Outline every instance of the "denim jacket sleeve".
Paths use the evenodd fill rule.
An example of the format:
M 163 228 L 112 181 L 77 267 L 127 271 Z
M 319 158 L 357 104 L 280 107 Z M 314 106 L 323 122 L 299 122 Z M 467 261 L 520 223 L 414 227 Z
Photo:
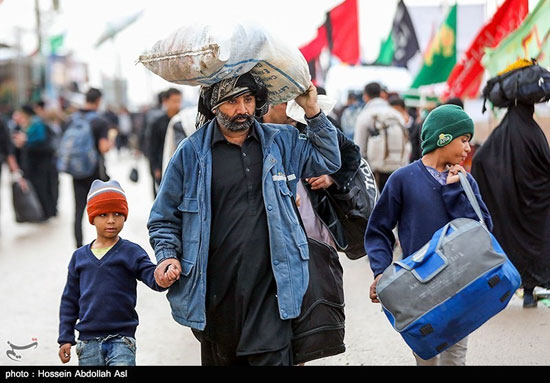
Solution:
M 173 156 L 163 176 L 162 182 L 157 196 L 152 207 L 147 225 L 149 232 L 149 239 L 157 260 L 157 264 L 168 258 L 178 258 L 178 254 L 181 254 L 182 246 L 181 242 L 182 220 L 181 214 L 178 207 L 182 199 L 183 193 L 182 187 L 184 175 L 183 168 L 182 151 L 180 147 Z
M 300 134 L 293 151 L 301 172 L 300 178 L 306 178 L 336 173 L 340 168 L 341 162 L 337 131 L 333 124 L 328 119 L 323 112 L 311 119 L 307 119 L 307 127 L 306 132 L 307 138 Z

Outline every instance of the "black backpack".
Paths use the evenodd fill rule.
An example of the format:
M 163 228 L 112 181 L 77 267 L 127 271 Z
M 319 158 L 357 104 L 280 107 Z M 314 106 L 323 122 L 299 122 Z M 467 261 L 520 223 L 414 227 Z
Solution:
M 493 78 L 488 81 L 483 91 L 484 102 L 483 107 L 483 112 L 487 111 L 485 104 L 488 99 L 494 106 L 505 108 L 511 105 L 519 103 L 526 104 L 533 104 L 545 102 L 550 99 L 550 72 L 537 64 L 535 59 L 526 63 L 527 65 L 507 72 Z

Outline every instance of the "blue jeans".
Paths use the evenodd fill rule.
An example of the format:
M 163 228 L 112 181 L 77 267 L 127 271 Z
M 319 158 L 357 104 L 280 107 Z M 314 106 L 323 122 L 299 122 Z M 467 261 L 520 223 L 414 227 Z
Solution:
M 135 366 L 136 344 L 135 338 L 117 335 L 110 335 L 106 337 L 82 341 L 77 341 L 76 347 L 76 351 L 79 361 L 79 366 Z

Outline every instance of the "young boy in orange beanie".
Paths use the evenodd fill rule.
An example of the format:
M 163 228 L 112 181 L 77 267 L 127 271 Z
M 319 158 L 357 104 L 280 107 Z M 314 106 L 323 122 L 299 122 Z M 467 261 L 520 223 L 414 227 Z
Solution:
M 88 194 L 87 211 L 90 223 L 96 227 L 97 237 L 91 244 L 83 246 L 75 251 L 69 265 L 67 282 L 61 299 L 59 337 L 59 357 L 63 363 L 69 362 L 71 346 L 76 344 L 76 351 L 80 366 L 106 366 L 135 365 L 136 342 L 135 333 L 138 323 L 138 316 L 135 310 L 137 281 L 141 280 L 153 290 L 162 291 L 170 286 L 160 286 L 155 282 L 154 273 L 156 265 L 152 263 L 147 253 L 139 245 L 118 237 L 128 216 L 128 206 L 125 194 L 117 181 L 103 182 L 97 179 L 92 185 Z M 171 269 L 167 271 L 172 282 L 180 277 Z M 79 340 L 75 342 L 75 328 L 79 333 Z

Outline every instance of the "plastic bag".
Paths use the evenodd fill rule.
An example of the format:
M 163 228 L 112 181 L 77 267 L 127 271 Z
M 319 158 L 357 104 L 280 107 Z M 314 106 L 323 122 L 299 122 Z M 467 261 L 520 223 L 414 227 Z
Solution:
M 250 72 L 261 79 L 268 89 L 269 103 L 274 105 L 292 100 L 307 90 L 311 82 L 308 64 L 299 50 L 288 46 L 272 36 L 262 28 L 251 23 L 242 23 L 230 25 L 202 25 L 183 27 L 168 37 L 156 43 L 148 53 L 139 56 L 139 62 L 154 73 L 172 83 L 195 86 L 210 86 L 224 79 L 235 77 Z
M 24 191 L 20 186 L 19 182 L 15 181 L 12 183 L 13 201 L 13 206 L 17 223 L 34 223 L 43 221 L 45 219 L 43 209 L 39 201 L 35 191 L 31 183 L 26 179 L 28 190 Z

